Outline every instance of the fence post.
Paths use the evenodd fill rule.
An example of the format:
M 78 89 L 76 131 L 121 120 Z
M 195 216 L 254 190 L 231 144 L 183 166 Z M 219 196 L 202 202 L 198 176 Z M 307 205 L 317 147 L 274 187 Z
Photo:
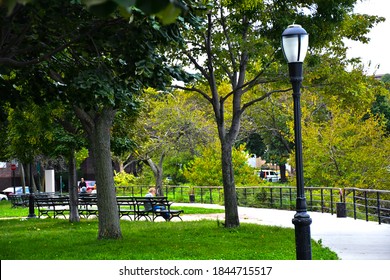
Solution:
M 368 202 L 367 195 L 367 191 L 364 191 L 365 205 L 366 219 L 367 222 L 368 220 Z
M 334 213 L 333 204 L 333 190 L 331 187 L 330 192 L 330 201 L 331 215 L 335 214 Z
M 377 211 L 378 219 L 378 223 L 381 224 L 381 216 L 380 209 L 381 211 L 380 202 L 380 194 L 377 190 L 376 195 L 377 193 Z
M 353 189 L 353 205 L 354 213 L 354 217 L 355 221 L 357 219 L 356 200 L 356 191 L 357 190 Z
M 280 198 L 280 208 L 283 209 L 283 200 L 282 187 L 279 188 Z

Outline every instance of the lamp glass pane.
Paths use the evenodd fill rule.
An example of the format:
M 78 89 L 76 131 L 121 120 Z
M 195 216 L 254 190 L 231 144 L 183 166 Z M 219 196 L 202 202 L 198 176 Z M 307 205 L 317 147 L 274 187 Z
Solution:
M 298 36 L 284 36 L 282 37 L 283 49 L 284 53 L 286 58 L 289 63 L 292 62 L 297 62 L 298 50 Z
M 299 62 L 303 62 L 307 53 L 309 38 L 308 34 L 304 34 L 306 35 L 301 35 L 301 46 L 300 53 Z
M 303 62 L 307 53 L 308 45 L 308 34 L 298 34 L 295 36 L 282 36 L 283 50 L 287 60 L 289 63 L 296 62 Z M 301 40 L 301 45 L 299 49 L 299 46 L 299 40 Z

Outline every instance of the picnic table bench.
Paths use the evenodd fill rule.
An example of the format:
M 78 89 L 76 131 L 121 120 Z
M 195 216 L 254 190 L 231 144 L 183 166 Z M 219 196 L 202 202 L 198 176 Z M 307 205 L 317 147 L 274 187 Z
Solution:
M 35 197 L 35 202 L 37 206 L 38 210 L 38 217 L 44 216 L 51 217 L 51 213 L 52 214 L 54 218 L 55 218 L 60 215 L 66 218 L 65 213 L 69 213 L 69 197 L 67 196 L 51 197 L 40 196 L 36 196 L 38 197 Z

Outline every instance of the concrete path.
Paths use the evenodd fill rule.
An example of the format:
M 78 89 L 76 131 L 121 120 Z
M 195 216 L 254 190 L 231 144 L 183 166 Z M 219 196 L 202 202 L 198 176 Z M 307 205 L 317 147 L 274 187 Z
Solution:
M 368 222 L 361 220 L 355 220 L 352 218 L 338 218 L 334 215 L 325 213 L 309 212 L 310 217 L 312 218 L 311 233 L 311 238 L 317 241 L 321 240 L 323 245 L 330 248 L 333 251 L 337 253 L 342 260 L 390 260 L 390 224 L 384 224 L 379 225 L 377 222 Z M 246 207 L 239 207 L 240 222 L 244 222 L 293 228 L 292 219 L 295 213 L 294 211 L 252 208 Z M 219 214 L 201 215 L 183 215 L 183 220 L 216 219 L 224 220 L 224 213 Z M 194 207 L 217 208 L 223 209 L 223 206 L 211 204 L 185 204 L 175 203 L 174 206 L 189 206 Z

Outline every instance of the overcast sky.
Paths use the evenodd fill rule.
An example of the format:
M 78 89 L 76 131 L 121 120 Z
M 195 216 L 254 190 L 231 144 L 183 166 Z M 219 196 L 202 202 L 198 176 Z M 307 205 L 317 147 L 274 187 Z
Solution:
M 389 45 L 390 41 L 389 37 L 390 31 L 390 0 L 364 0 L 356 5 L 355 12 L 359 13 L 363 13 L 371 15 L 378 15 L 386 18 L 386 21 L 379 24 L 373 28 L 368 36 L 371 39 L 369 44 L 364 44 L 348 41 L 346 45 L 350 47 L 348 53 L 350 57 L 361 57 L 363 62 L 366 66 L 368 74 L 383 74 L 390 73 L 390 50 Z M 379 70 L 375 67 L 379 65 Z M 367 66 L 371 63 L 371 67 Z

